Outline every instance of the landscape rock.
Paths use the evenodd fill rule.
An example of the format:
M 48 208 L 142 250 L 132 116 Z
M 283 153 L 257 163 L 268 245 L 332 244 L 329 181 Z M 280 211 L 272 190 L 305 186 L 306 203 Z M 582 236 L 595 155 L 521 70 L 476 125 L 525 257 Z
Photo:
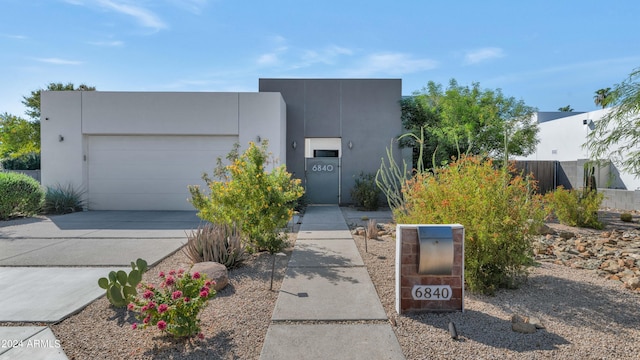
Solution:
M 635 276 L 626 280 L 625 285 L 629 288 L 633 290 L 639 289 L 640 287 L 640 278 Z
M 536 332 L 536 327 L 534 324 L 519 322 L 515 322 L 517 323 L 512 323 L 512 331 L 517 332 L 525 334 L 531 334 Z
M 567 240 L 571 239 L 576 236 L 575 235 L 574 233 L 567 231 L 560 231 L 558 235 L 562 238 Z
M 511 315 L 512 331 L 526 334 L 535 333 L 537 329 L 543 329 L 544 327 L 539 319 L 534 317 L 529 317 L 516 314 Z
M 614 281 L 618 281 L 628 288 L 640 292 L 640 230 L 636 228 L 616 229 L 608 229 L 604 231 L 577 228 L 572 231 L 559 230 L 556 235 L 542 235 L 536 236 L 533 242 L 533 251 L 537 261 L 548 261 L 574 268 L 598 271 L 598 275 Z
M 535 317 L 530 317 L 528 323 L 534 325 L 536 329 L 545 329 L 545 327 L 541 320 L 539 318 Z
M 227 268 L 223 265 L 219 263 L 215 262 L 200 262 L 194 264 L 190 271 L 191 274 L 198 272 L 201 274 L 206 274 L 207 279 L 215 281 L 214 290 L 219 291 L 228 285 L 229 281 L 228 273 Z

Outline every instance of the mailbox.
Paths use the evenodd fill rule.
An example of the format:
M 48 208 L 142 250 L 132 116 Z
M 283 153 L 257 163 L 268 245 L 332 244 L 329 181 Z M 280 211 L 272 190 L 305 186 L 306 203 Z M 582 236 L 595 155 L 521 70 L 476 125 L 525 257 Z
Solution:
M 418 274 L 425 275 L 452 275 L 454 259 L 454 251 L 453 232 L 451 227 L 418 226 L 419 263 L 418 270 Z
M 406 312 L 425 312 L 464 311 L 464 227 L 459 224 L 397 224 L 396 229 L 396 310 L 400 315 Z

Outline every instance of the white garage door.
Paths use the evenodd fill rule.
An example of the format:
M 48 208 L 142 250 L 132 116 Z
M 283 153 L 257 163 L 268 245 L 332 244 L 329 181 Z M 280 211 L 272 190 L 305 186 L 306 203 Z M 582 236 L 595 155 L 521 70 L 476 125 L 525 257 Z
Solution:
M 203 172 L 212 173 L 218 156 L 224 158 L 238 140 L 237 136 L 88 136 L 88 156 L 87 160 L 89 208 L 95 210 L 195 210 L 187 200 L 190 196 L 187 186 L 199 184 L 205 186 L 201 178 Z

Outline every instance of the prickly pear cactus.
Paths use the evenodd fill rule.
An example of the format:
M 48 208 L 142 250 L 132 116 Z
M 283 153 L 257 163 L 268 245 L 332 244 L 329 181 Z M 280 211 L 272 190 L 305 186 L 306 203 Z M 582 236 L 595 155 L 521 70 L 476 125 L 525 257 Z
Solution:
M 124 271 L 111 271 L 107 277 L 100 278 L 97 285 L 106 290 L 106 295 L 111 304 L 116 307 L 123 307 L 127 305 L 130 299 L 137 295 L 137 286 L 142 279 L 142 275 L 147 269 L 147 262 L 140 258 L 131 263 L 132 270 L 128 274 Z

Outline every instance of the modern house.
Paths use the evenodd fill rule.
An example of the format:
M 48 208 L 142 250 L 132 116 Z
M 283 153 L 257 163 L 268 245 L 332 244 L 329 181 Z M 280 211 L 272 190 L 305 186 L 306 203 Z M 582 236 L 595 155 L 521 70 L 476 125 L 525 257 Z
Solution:
M 205 185 L 201 177 L 204 172 L 211 173 L 218 157 L 224 158 L 236 142 L 244 149 L 251 142 L 269 141 L 269 150 L 278 164 L 286 164 L 288 171 L 303 181 L 308 198 L 312 203 L 343 204 L 352 203 L 350 193 L 356 177 L 362 172 L 371 174 L 377 170 L 393 139 L 402 133 L 400 101 L 401 97 L 401 79 L 259 79 L 259 92 L 243 93 L 219 92 L 113 92 L 91 91 L 43 92 L 41 99 L 41 156 L 42 182 L 44 186 L 69 185 L 84 192 L 90 210 L 194 210 L 189 201 L 188 185 Z M 395 160 L 401 163 L 403 154 L 410 160 L 410 152 L 401 150 L 393 143 Z
M 583 174 L 584 165 L 588 163 L 591 157 L 587 149 L 583 147 L 587 140 L 588 135 L 594 128 L 594 126 L 610 109 L 603 109 L 590 112 L 580 113 L 537 113 L 540 140 L 535 152 L 528 156 L 515 159 L 519 160 L 555 161 L 557 165 L 556 170 L 557 174 L 556 178 L 566 187 L 579 188 L 583 186 Z M 633 174 L 623 171 L 617 167 L 614 162 L 606 162 L 599 165 L 594 166 L 598 190 L 605 194 L 604 206 L 621 209 L 636 210 L 640 209 L 640 178 Z

